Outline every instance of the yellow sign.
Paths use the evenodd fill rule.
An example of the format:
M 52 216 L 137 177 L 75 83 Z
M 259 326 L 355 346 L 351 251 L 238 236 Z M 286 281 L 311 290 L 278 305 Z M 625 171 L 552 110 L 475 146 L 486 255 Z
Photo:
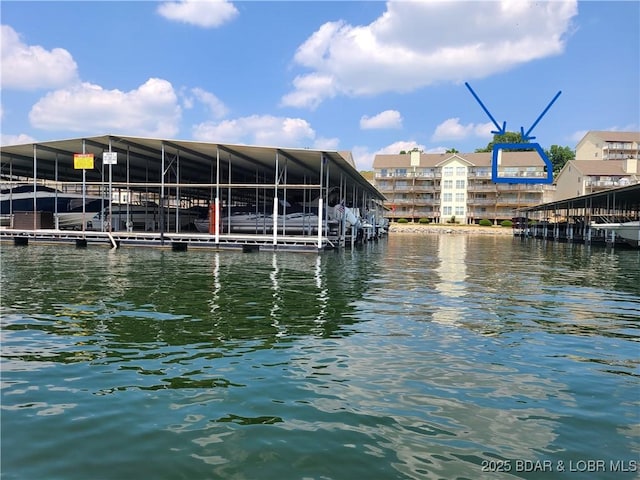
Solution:
M 94 169 L 94 154 L 74 154 L 74 169 Z

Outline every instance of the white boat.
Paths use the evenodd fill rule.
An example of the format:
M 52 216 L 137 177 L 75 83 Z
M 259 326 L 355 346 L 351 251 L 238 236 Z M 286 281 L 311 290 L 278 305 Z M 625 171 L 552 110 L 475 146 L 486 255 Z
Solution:
M 220 233 L 272 234 L 273 230 L 273 216 L 259 213 L 249 213 L 240 211 L 234 212 L 229 216 L 223 216 L 220 220 Z M 277 226 L 279 233 L 292 235 L 301 234 L 317 234 L 318 218 L 315 213 L 307 212 L 295 212 L 284 215 L 279 215 Z M 202 217 L 193 221 L 198 232 L 209 233 L 210 221 L 208 217 Z
M 621 222 L 616 223 L 612 222 L 597 224 L 599 223 L 592 223 L 592 227 L 596 229 L 610 231 L 614 232 L 618 236 L 624 239 L 628 243 L 635 247 L 640 247 L 640 221 L 636 220 L 637 221 Z
M 220 220 L 220 233 L 272 234 L 274 224 L 273 215 L 264 213 L 257 213 L 244 210 L 232 210 L 231 214 L 226 216 L 227 210 L 223 208 L 223 215 Z M 282 213 L 278 215 L 277 225 L 278 233 L 292 235 L 312 235 L 317 234 L 318 226 L 318 216 L 316 210 L 311 206 L 307 207 L 303 206 L 302 211 L 298 210 L 288 213 Z M 346 207 L 341 203 L 329 208 L 327 221 L 328 235 L 333 236 L 338 234 L 339 224 L 344 221 L 345 231 L 350 234 L 354 228 L 356 236 L 363 227 L 363 222 L 359 215 L 359 210 Z M 198 231 L 204 233 L 210 233 L 210 222 L 209 217 L 201 217 L 194 221 L 195 226 Z M 302 208 L 298 205 L 293 207 L 295 209 Z

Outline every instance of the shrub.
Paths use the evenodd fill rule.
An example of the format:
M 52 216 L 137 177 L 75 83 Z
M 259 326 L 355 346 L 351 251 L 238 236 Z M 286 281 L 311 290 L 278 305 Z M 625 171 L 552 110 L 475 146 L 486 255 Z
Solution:
M 427 218 L 423 217 L 424 218 L 420 218 L 419 221 L 420 224 L 429 224 L 430 222 L 431 221 Z
M 482 226 L 492 226 L 492 222 L 490 220 L 486 219 L 482 219 L 479 221 L 479 225 Z
M 408 220 L 404 218 L 399 218 L 397 221 L 397 223 L 408 223 Z
M 504 227 L 511 227 L 513 226 L 513 222 L 510 220 L 504 220 L 501 222 L 501 226 Z

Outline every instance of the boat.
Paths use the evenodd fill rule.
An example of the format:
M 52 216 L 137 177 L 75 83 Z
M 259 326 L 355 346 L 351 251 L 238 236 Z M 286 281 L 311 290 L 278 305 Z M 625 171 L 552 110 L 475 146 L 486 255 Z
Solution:
M 609 231 L 614 233 L 631 245 L 635 247 L 640 247 L 640 221 L 636 220 L 635 221 L 619 222 L 593 223 L 590 225 L 595 229 Z
M 220 219 L 220 233 L 273 234 L 274 219 L 272 214 L 260 213 L 253 211 L 247 211 L 245 207 L 232 207 L 230 212 L 223 207 L 223 215 Z M 287 210 L 278 214 L 277 227 L 279 233 L 291 235 L 313 235 L 318 233 L 318 221 L 317 208 L 289 204 Z M 344 221 L 345 231 L 350 232 L 354 229 L 357 235 L 363 227 L 363 223 L 359 216 L 359 210 L 346 207 L 341 203 L 329 208 L 326 224 L 329 236 L 337 236 L 339 224 Z M 207 215 L 193 221 L 198 232 L 210 233 L 210 219 Z
M 222 216 L 220 220 L 220 233 L 272 234 L 273 230 L 273 215 L 257 213 L 249 213 L 241 211 L 236 211 L 227 216 Z M 312 212 L 294 212 L 278 216 L 277 228 L 279 233 L 292 235 L 299 234 L 316 234 L 318 225 L 318 215 Z M 204 233 L 209 233 L 210 225 L 210 220 L 208 216 L 199 218 L 194 221 L 195 226 L 198 231 Z
M 166 207 L 162 213 L 158 204 L 154 202 L 148 201 L 138 204 L 125 204 L 115 203 L 111 206 L 111 210 L 107 207 L 97 213 L 91 218 L 89 228 L 96 231 L 158 231 L 162 228 L 167 232 L 176 230 L 176 215 L 182 231 L 195 229 L 194 224 L 200 212 L 190 209 L 180 209 L 176 212 L 174 207 Z
M 5 226 L 12 226 L 12 215 L 25 212 L 50 212 L 54 215 L 56 228 L 61 229 L 72 229 L 81 230 L 83 222 L 88 222 L 94 213 L 104 208 L 105 202 L 108 206 L 108 200 L 98 196 L 72 192 L 65 192 L 43 185 L 35 185 L 35 207 L 34 203 L 34 184 L 21 184 L 0 190 L 0 223 Z

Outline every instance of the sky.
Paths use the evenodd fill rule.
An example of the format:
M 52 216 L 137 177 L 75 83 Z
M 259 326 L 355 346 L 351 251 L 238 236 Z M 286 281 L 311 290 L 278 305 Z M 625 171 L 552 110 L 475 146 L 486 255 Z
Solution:
M 5 145 L 109 134 L 172 139 L 352 152 L 358 170 L 370 170 L 375 156 L 416 148 L 429 153 L 440 153 L 453 148 L 463 153 L 486 147 L 506 121 L 506 131 L 527 132 L 544 150 L 555 144 L 573 148 L 589 130 L 640 131 L 640 2 L 636 1 L 387 1 L 104 1 L 1 1 L 0 6 L 0 142 Z

